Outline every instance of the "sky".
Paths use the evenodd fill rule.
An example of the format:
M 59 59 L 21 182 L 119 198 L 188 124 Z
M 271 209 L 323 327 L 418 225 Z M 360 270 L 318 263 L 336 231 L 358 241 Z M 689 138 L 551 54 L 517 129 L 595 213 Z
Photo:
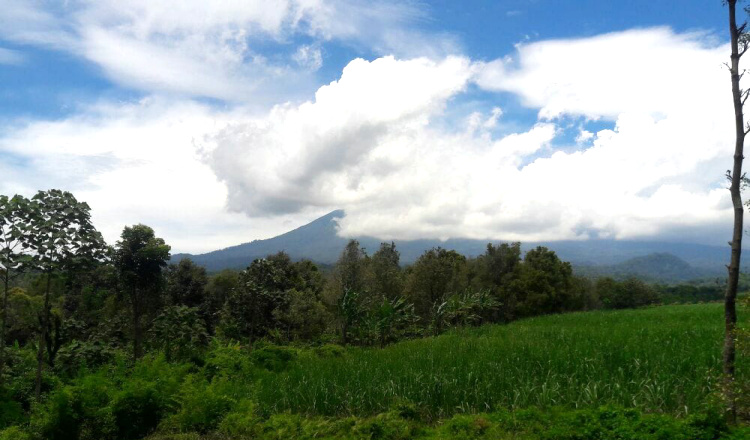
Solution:
M 341 236 L 372 235 L 383 239 L 452 238 L 534 241 L 605 239 L 674 241 L 722 245 L 731 237 L 732 210 L 725 173 L 731 166 L 734 137 L 728 58 L 727 11 L 720 0 L 683 0 L 679 2 L 575 0 L 410 1 L 278 0 L 176 0 L 74 0 L 60 1 L 0 0 L 0 194 L 32 194 L 51 188 L 67 190 L 91 206 L 94 224 L 112 245 L 126 225 L 148 224 L 178 252 L 203 252 L 277 235 L 339 208 L 347 213 L 339 222 Z

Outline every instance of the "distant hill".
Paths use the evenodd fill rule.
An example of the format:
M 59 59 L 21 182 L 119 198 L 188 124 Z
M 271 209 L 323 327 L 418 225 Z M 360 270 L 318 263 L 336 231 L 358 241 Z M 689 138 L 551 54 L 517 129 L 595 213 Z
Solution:
M 649 255 L 632 258 L 614 265 L 584 266 L 576 266 L 575 271 L 579 274 L 594 277 L 609 276 L 617 279 L 621 279 L 634 276 L 647 281 L 677 282 L 722 275 L 724 271 L 693 267 L 683 259 L 668 253 L 654 253 Z
M 680 243 L 602 240 L 562 241 L 540 243 L 521 243 L 524 251 L 542 245 L 554 250 L 562 259 L 585 271 L 590 271 L 592 266 L 602 269 L 602 273 L 642 273 L 660 279 L 659 274 L 668 274 L 669 278 L 681 279 L 692 271 L 701 276 L 709 274 L 721 273 L 729 257 L 729 248 L 725 247 Z M 190 258 L 210 271 L 216 271 L 227 268 L 245 268 L 252 260 L 285 250 L 294 260 L 308 259 L 317 263 L 329 265 L 335 263 L 349 239 L 337 236 L 337 226 L 334 219 L 344 217 L 344 211 L 337 210 L 284 234 L 268 239 L 254 241 L 199 255 L 175 254 L 172 258 L 173 263 L 185 258 Z M 403 264 L 411 264 L 427 249 L 438 246 L 454 250 L 468 256 L 477 256 L 485 251 L 488 240 L 451 239 L 446 241 L 434 240 L 411 240 L 395 241 Z M 355 237 L 370 254 L 378 249 L 381 239 L 366 237 Z

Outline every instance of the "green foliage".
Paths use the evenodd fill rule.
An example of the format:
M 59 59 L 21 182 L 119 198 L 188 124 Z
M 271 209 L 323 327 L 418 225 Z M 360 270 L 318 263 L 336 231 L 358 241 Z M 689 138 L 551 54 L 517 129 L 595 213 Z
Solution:
M 86 341 L 74 340 L 69 344 L 61 348 L 58 354 L 58 361 L 55 367 L 59 373 L 66 376 L 70 376 L 78 372 L 83 369 L 92 369 L 104 365 L 113 361 L 116 355 L 116 350 L 102 341 L 96 340 L 90 342 Z
M 390 299 L 384 297 L 383 299 L 372 311 L 369 318 L 374 328 L 379 345 L 382 347 L 389 343 L 396 341 L 411 330 L 418 320 L 418 318 L 414 311 L 414 306 L 406 301 L 404 297 L 397 297 Z
M 346 353 L 346 349 L 339 345 L 330 344 L 326 344 L 319 347 L 314 347 L 313 351 L 318 357 L 325 358 L 339 358 L 343 357 Z
M 372 269 L 372 285 L 371 290 L 378 295 L 382 296 L 389 299 L 394 299 L 402 295 L 404 282 L 403 273 L 399 265 L 400 259 L 400 255 L 396 248 L 395 243 L 381 243 L 380 248 L 372 256 L 370 262 Z
M 165 422 L 165 429 L 173 428 L 181 432 L 194 432 L 205 433 L 215 430 L 222 419 L 235 404 L 235 400 L 231 397 L 231 392 L 226 388 L 231 388 L 232 384 L 221 380 L 208 383 L 206 379 L 190 374 L 180 388 L 176 401 L 179 410 Z
M 203 369 L 209 381 L 215 377 L 231 378 L 236 380 L 251 379 L 254 367 L 252 361 L 240 344 L 236 342 L 224 343 L 214 340 L 209 351 L 205 355 Z
M 133 352 L 135 360 L 142 356 L 142 330 L 141 318 L 155 311 L 160 300 L 159 294 L 162 284 L 162 272 L 170 256 L 170 247 L 160 238 L 156 237 L 153 229 L 145 225 L 140 224 L 130 227 L 125 227 L 121 235 L 121 240 L 116 243 L 114 263 L 122 286 L 129 298 L 133 320 Z
M 29 246 L 32 251 L 35 266 L 45 272 L 51 272 L 65 267 L 87 265 L 94 261 L 104 259 L 106 252 L 106 247 L 100 233 L 96 230 L 91 222 L 90 213 L 90 207 L 84 202 L 78 202 L 71 193 L 53 189 L 46 191 L 40 191 L 31 199 L 29 219 L 30 224 L 29 235 Z
M 330 314 L 321 301 L 309 291 L 300 291 L 293 289 L 287 292 L 286 303 L 283 307 L 276 308 L 273 312 L 273 316 L 280 328 L 284 331 L 287 340 L 293 341 L 300 340 L 309 341 L 314 340 L 324 333 L 331 318 Z
M 208 280 L 206 270 L 192 262 L 192 260 L 186 258 L 181 260 L 177 265 L 171 265 L 167 268 L 166 279 L 167 279 L 165 292 L 169 303 L 173 305 L 181 305 L 189 307 L 198 308 L 203 307 L 205 302 L 205 290 Z
M 153 322 L 151 330 L 154 346 L 163 351 L 167 360 L 178 359 L 185 360 L 197 355 L 208 343 L 208 336 L 197 308 L 192 308 L 182 305 L 165 307 Z
M 241 401 L 236 405 L 234 410 L 228 413 L 219 424 L 218 431 L 222 434 L 230 438 L 259 438 L 262 434 L 262 420 L 256 412 L 255 404 L 250 400 L 245 399 Z
M 25 430 L 19 426 L 13 426 L 0 431 L 0 440 L 32 440 L 32 436 Z
M 263 413 L 296 412 L 327 415 L 370 414 L 389 410 L 394 400 L 409 400 L 431 417 L 444 417 L 457 412 L 475 412 L 504 407 L 518 408 L 563 406 L 572 407 L 594 407 L 609 404 L 671 414 L 689 414 L 700 411 L 707 405 L 721 371 L 720 353 L 722 330 L 722 309 L 718 304 L 670 306 L 644 309 L 552 315 L 519 321 L 507 325 L 457 329 L 435 338 L 410 340 L 379 349 L 348 350 L 344 358 L 301 357 L 284 372 L 266 378 L 258 384 L 255 396 Z M 738 372 L 746 371 L 747 360 L 739 359 Z
M 427 251 L 409 268 L 406 292 L 407 298 L 414 304 L 416 314 L 429 323 L 435 305 L 444 301 L 450 294 L 463 291 L 464 287 L 463 275 L 466 267 L 466 258 L 454 251 L 450 251 L 439 247 Z
M 291 362 L 297 358 L 297 351 L 291 348 L 270 345 L 254 350 L 251 354 L 251 358 L 254 364 L 260 368 L 275 372 L 279 372 L 287 369 Z
M 541 246 L 527 252 L 514 280 L 510 284 L 509 289 L 514 295 L 512 302 L 514 309 L 511 315 L 521 317 L 565 311 L 570 297 L 573 279 L 572 268 L 569 263 L 561 261 L 553 251 Z
M 595 285 L 596 292 L 604 307 L 610 309 L 619 309 L 640 307 L 657 303 L 659 299 L 655 290 L 644 282 L 634 278 L 629 278 L 622 282 L 609 278 L 600 278 Z
M 0 387 L 0 429 L 10 426 L 17 423 L 21 423 L 24 419 L 23 409 L 20 403 L 12 399 L 12 392 L 5 388 Z
M 361 339 L 363 330 L 362 325 L 365 321 L 367 312 L 362 294 L 358 291 L 349 290 L 345 290 L 337 302 L 336 307 L 341 334 L 341 341 L 345 344 L 352 342 L 353 336 L 357 339 Z
M 350 240 L 347 244 L 335 266 L 335 277 L 339 285 L 341 292 L 352 291 L 363 292 L 367 291 L 368 280 L 370 276 L 369 271 L 369 267 L 370 259 L 357 240 Z

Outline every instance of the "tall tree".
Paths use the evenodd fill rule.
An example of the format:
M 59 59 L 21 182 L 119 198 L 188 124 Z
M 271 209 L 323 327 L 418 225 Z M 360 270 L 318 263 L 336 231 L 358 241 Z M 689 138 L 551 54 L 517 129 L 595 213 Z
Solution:
M 41 381 L 45 344 L 49 338 L 50 314 L 50 292 L 52 276 L 55 272 L 63 270 L 67 266 L 80 266 L 89 261 L 103 259 L 107 250 L 101 235 L 91 223 L 90 208 L 85 202 L 78 202 L 71 193 L 54 189 L 39 192 L 33 197 L 29 206 L 30 223 L 29 234 L 34 264 L 44 275 L 46 279 L 37 357 L 37 367 L 35 389 L 35 397 L 39 398 L 41 391 Z
M 395 242 L 387 243 L 383 242 L 380 246 L 379 250 L 375 252 L 371 258 L 371 262 L 373 275 L 373 290 L 378 294 L 389 299 L 396 299 L 402 294 L 403 288 L 403 274 L 400 267 L 400 254 L 396 249 Z
M 8 299 L 11 279 L 20 272 L 29 262 L 31 257 L 27 252 L 30 246 L 28 233 L 29 225 L 29 201 L 25 197 L 17 195 L 11 198 L 0 194 L 0 269 L 2 273 L 3 289 L 2 304 L 0 312 L 0 384 L 2 382 L 5 360 L 6 333 L 8 313 Z
M 167 262 L 170 257 L 170 247 L 163 239 L 156 237 L 153 229 L 145 225 L 140 224 L 129 227 L 125 227 L 121 235 L 121 240 L 117 242 L 115 252 L 115 264 L 118 270 L 123 288 L 130 300 L 133 323 L 133 353 L 135 360 L 142 356 L 142 333 L 141 320 L 147 306 L 157 297 L 162 278 L 162 270 L 167 266 Z
M 364 248 L 361 248 L 357 240 L 352 239 L 347 244 L 335 266 L 335 274 L 341 286 L 342 291 L 356 291 L 361 293 L 365 291 L 367 283 L 369 260 Z
M 464 272 L 466 265 L 466 258 L 462 255 L 453 250 L 448 250 L 439 247 L 426 250 L 409 269 L 406 291 L 408 299 L 414 303 L 416 312 L 423 319 L 431 318 L 436 311 L 436 307 L 448 298 L 450 294 L 459 293 L 465 289 Z
M 203 308 L 205 306 L 206 296 L 205 290 L 208 282 L 208 278 L 205 268 L 197 265 L 189 258 L 185 258 L 175 265 L 170 265 L 167 270 L 167 274 L 166 295 L 170 305 L 183 305 L 189 307 Z
M 741 58 L 750 46 L 750 41 L 746 32 L 747 22 L 737 25 L 736 14 L 736 8 L 737 0 L 727 0 L 729 12 L 729 25 L 731 45 L 730 70 L 735 121 L 735 148 L 733 160 L 733 169 L 727 172 L 727 176 L 731 181 L 730 190 L 734 213 L 733 237 L 731 243 L 731 257 L 728 269 L 728 279 L 725 300 L 725 336 L 723 352 L 723 370 L 725 381 L 725 390 L 728 407 L 728 418 L 730 422 L 735 423 L 737 414 L 734 392 L 736 347 L 735 346 L 737 317 L 736 312 L 736 300 L 739 277 L 742 235 L 743 231 L 743 205 L 741 197 L 742 168 L 744 144 L 745 137 L 750 130 L 744 123 L 743 106 L 750 93 L 750 89 L 744 91 L 740 87 L 740 78 L 739 63 Z

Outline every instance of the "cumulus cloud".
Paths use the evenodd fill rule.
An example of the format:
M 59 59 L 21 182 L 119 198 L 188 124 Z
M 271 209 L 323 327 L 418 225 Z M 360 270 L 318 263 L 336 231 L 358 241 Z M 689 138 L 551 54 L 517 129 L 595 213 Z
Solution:
M 344 208 L 348 214 L 340 222 L 342 235 L 372 234 L 383 238 L 456 237 L 532 240 L 603 238 L 638 238 L 669 234 L 677 227 L 711 231 L 731 216 L 722 174 L 731 158 L 731 111 L 723 62 L 726 50 L 701 33 L 679 34 L 665 28 L 628 31 L 583 39 L 538 42 L 519 46 L 517 53 L 503 60 L 477 64 L 461 58 L 445 58 L 442 62 L 386 58 L 368 62 L 357 60 L 348 65 L 339 81 L 319 89 L 315 100 L 298 106 L 278 106 L 268 115 L 227 129 L 212 139 L 211 165 L 228 187 L 230 207 L 250 214 L 294 212 L 307 206 Z M 528 107 L 539 108 L 539 121 L 526 131 L 497 135 L 492 130 L 503 112 L 473 113 L 462 124 L 437 124 L 442 112 L 474 82 L 485 90 L 516 93 Z M 613 128 L 596 132 L 578 131 L 581 146 L 560 144 L 566 118 L 613 120 Z M 717 242 L 715 237 L 689 237 L 693 240 Z
M 59 121 L 37 121 L 5 132 L 0 139 L 1 190 L 5 193 L 62 185 L 93 205 L 96 220 L 110 240 L 115 239 L 123 225 L 142 222 L 156 226 L 178 249 L 207 250 L 285 231 L 330 210 L 344 208 L 347 215 L 339 221 L 341 235 L 373 235 L 386 239 L 465 237 L 529 241 L 562 239 L 667 237 L 700 242 L 724 243 L 715 231 L 732 220 L 723 174 L 731 161 L 733 132 L 728 75 L 723 66 L 728 50 L 703 33 L 678 34 L 666 28 L 627 31 L 588 38 L 524 43 L 511 56 L 481 63 L 460 56 L 392 57 L 353 60 L 344 68 L 338 80 L 320 87 L 309 102 L 279 104 L 264 112 L 236 105 L 223 110 L 185 100 L 151 98 L 137 103 L 94 105 L 78 115 Z M 348 32 L 304 16 L 335 14 L 318 3 L 308 2 L 309 11 L 253 16 L 259 32 L 283 40 L 285 26 L 298 26 L 323 39 Z M 158 58 L 161 48 L 156 28 L 182 36 L 181 27 L 215 29 L 205 23 L 170 24 L 157 14 L 151 23 L 110 25 L 103 36 L 134 35 L 111 45 L 145 44 L 133 49 L 133 60 L 150 50 Z M 538 120 L 523 124 L 495 105 L 496 93 L 518 96 L 523 104 L 538 111 Z M 218 65 L 231 66 L 245 41 L 230 33 L 217 39 L 229 47 L 216 55 Z M 174 78 L 176 88 L 201 90 L 211 75 L 189 79 Z M 231 94 L 240 86 L 218 81 L 205 94 Z M 317 63 L 314 44 L 299 54 L 300 62 Z M 168 39 L 163 44 L 176 44 L 171 64 L 180 64 L 182 40 Z M 154 89 L 172 73 L 154 68 Z M 127 65 L 115 76 L 127 78 Z M 184 69 L 195 60 L 189 53 Z M 148 81 L 134 75 L 132 82 Z
M 109 243 L 116 242 L 124 226 L 139 223 L 149 224 L 178 251 L 209 251 L 258 238 L 271 237 L 312 219 L 325 212 L 304 209 L 294 215 L 250 219 L 244 215 L 225 211 L 227 189 L 204 162 L 198 145 L 206 135 L 244 117 L 245 111 L 220 112 L 196 103 L 149 98 L 135 103 L 92 105 L 79 115 L 56 121 L 35 121 L 14 129 L 6 128 L 0 142 L 0 193 L 33 195 L 38 189 L 57 188 L 72 191 L 78 199 L 88 202 L 92 208 L 94 224 L 100 229 Z
M 594 119 L 603 118 L 614 119 L 624 112 L 638 112 L 661 116 L 675 112 L 696 111 L 696 102 L 721 107 L 731 100 L 728 75 L 723 66 L 728 53 L 727 47 L 716 45 L 714 38 L 704 33 L 676 33 L 665 27 L 645 29 L 637 29 L 578 39 L 552 40 L 519 44 L 515 54 L 484 64 L 477 78 L 478 85 L 488 90 L 510 92 L 519 96 L 527 107 L 539 108 L 539 117 L 547 119 L 568 115 L 580 115 Z

